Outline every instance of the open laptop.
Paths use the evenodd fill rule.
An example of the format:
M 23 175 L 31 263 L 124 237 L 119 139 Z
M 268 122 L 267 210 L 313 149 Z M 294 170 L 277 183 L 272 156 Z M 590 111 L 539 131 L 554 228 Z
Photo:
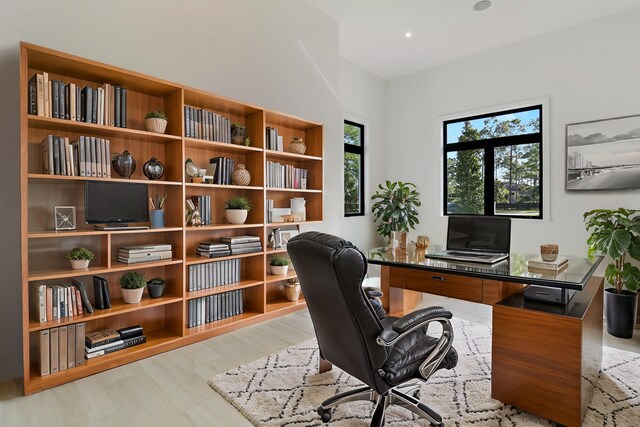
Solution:
M 499 262 L 508 258 L 510 249 L 511 219 L 504 217 L 458 216 L 449 216 L 448 220 L 446 251 L 425 255 L 429 258 L 448 260 L 491 264 Z

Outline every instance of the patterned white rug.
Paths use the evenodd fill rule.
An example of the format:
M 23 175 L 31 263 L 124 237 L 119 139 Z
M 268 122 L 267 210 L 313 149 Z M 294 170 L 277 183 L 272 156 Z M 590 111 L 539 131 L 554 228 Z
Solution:
M 315 340 L 310 340 L 248 364 L 232 369 L 209 380 L 209 385 L 233 405 L 256 426 L 322 426 L 316 409 L 322 401 L 340 392 L 363 385 L 337 368 L 323 374 L 317 374 L 318 352 Z M 522 427 L 551 425 L 547 421 L 490 398 L 490 358 L 491 332 L 488 327 L 458 319 L 452 319 L 455 335 L 454 346 L 460 355 L 456 369 L 438 371 L 421 389 L 421 401 L 443 416 L 446 426 L 517 426 Z M 640 426 L 640 354 L 604 347 L 602 369 L 588 412 L 583 425 L 588 427 L 613 426 L 623 427 Z M 337 406 L 333 411 L 331 426 L 368 426 L 374 405 L 367 402 L 353 402 Z M 408 411 L 393 405 L 387 410 L 386 426 L 428 426 L 427 422 L 416 417 Z

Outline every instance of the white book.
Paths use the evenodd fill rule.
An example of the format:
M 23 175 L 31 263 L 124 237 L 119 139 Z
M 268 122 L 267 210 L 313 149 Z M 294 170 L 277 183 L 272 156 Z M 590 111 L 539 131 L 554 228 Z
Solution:
M 101 138 L 95 138 L 95 149 L 96 153 L 95 160 L 96 173 L 96 177 L 104 177 L 102 169 L 102 156 L 101 141 L 100 143 Z
M 43 72 L 43 80 L 44 102 L 44 117 L 51 117 L 51 108 L 50 104 L 51 90 L 51 84 L 49 81 L 47 72 Z
M 76 121 L 76 86 L 74 83 L 70 83 L 69 86 L 69 98 L 70 116 L 70 120 L 75 121 Z
M 104 125 L 104 85 L 102 86 L 97 88 L 97 124 L 100 125 Z
M 102 177 L 107 178 L 108 176 L 109 161 L 108 156 L 106 150 L 106 141 L 103 137 L 100 140 L 100 146 L 102 165 Z
M 40 322 L 47 322 L 46 311 L 46 285 L 42 282 L 30 282 L 30 289 L 31 293 L 30 298 L 30 303 L 33 316 Z
M 172 256 L 172 250 L 166 251 L 140 252 L 128 253 L 130 252 L 119 250 L 119 257 L 127 259 L 139 259 L 153 257 L 158 256 L 162 259 L 170 259 Z
M 37 74 L 36 78 L 37 98 L 37 116 L 45 116 L 45 91 L 46 93 L 44 82 L 44 78 L 42 74 Z
M 164 251 L 171 250 L 171 244 L 158 244 L 156 245 L 146 245 L 130 246 L 120 247 L 120 251 L 131 253 L 142 253 L 156 251 Z

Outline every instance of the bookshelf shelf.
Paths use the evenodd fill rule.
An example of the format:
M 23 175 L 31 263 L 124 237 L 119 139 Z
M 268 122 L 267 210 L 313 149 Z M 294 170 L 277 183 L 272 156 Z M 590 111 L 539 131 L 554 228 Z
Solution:
M 301 222 L 288 222 L 268 223 L 264 225 L 268 228 L 274 228 L 286 226 L 300 226 L 305 225 L 322 223 L 322 221 L 303 221 Z
M 269 274 L 269 254 L 286 253 L 286 249 L 264 249 L 273 228 L 292 225 L 298 227 L 320 223 L 323 218 L 324 159 L 323 125 L 157 78 L 27 43 L 20 43 L 20 181 L 21 189 L 22 313 L 24 393 L 29 394 L 75 380 L 98 372 L 304 308 L 304 299 L 295 304 L 284 300 L 283 281 L 297 276 L 293 270 L 283 277 Z M 147 184 L 149 195 L 166 194 L 165 228 L 115 231 L 95 230 L 84 224 L 84 184 L 87 180 L 131 184 Z M 35 350 L 42 332 L 84 322 L 86 332 L 141 324 L 147 339 L 146 343 L 86 361 L 83 365 L 43 377 L 35 365 L 40 353 Z M 131 180 L 121 178 L 111 169 L 112 178 L 53 175 L 46 174 L 42 143 L 51 134 L 70 141 L 69 157 L 76 170 L 81 170 L 77 140 L 83 137 L 109 139 L 109 152 L 129 151 L 138 164 Z M 104 276 L 112 298 L 112 309 L 39 323 L 30 308 L 37 301 L 30 301 L 30 282 L 41 281 L 48 286 L 68 283 L 71 278 L 92 282 L 91 275 Z M 45 107 L 45 75 L 55 92 L 54 80 L 71 93 L 71 83 L 82 91 L 99 93 L 110 85 L 127 90 L 126 103 L 119 104 L 126 128 L 55 118 Z M 215 158 L 224 158 L 223 174 L 242 163 L 252 176 L 249 186 L 191 183 L 185 175 L 185 163 L 188 157 L 200 168 Z M 161 277 L 166 280 L 165 296 L 155 299 L 144 298 L 140 304 L 124 304 L 118 282 L 122 273 L 139 270 L 146 278 Z M 241 294 L 244 313 L 189 329 L 190 309 L 202 309 L 202 298 L 237 290 L 225 301 L 232 305 Z M 189 293 L 189 266 L 217 262 L 224 268 L 235 269 L 239 282 Z M 258 236 L 262 246 L 260 252 L 211 258 L 196 255 L 198 244 L 243 235 Z M 174 259 L 123 265 L 117 261 L 119 248 L 125 246 L 171 244 Z M 272 188 L 266 186 L 272 161 L 307 170 L 307 190 Z M 267 204 L 277 208 L 289 207 L 291 197 L 304 197 L 306 201 L 306 222 L 267 224 Z M 253 205 L 245 224 L 227 224 L 223 206 L 226 201 L 235 196 L 247 197 Z M 210 207 L 210 225 L 199 227 L 184 226 L 186 197 Z M 54 206 L 76 206 L 78 229 L 71 231 L 50 230 Z M 87 247 L 97 255 L 89 269 L 72 270 L 63 256 L 75 246 Z M 144 118 L 147 111 L 163 109 L 169 118 L 165 135 L 145 131 Z M 164 164 L 164 180 L 147 180 L 142 172 L 144 163 L 153 156 Z M 96 110 L 82 109 L 83 113 L 115 124 L 118 111 L 113 101 Z M 230 144 L 230 123 L 243 124 L 251 141 L 249 146 Z M 283 139 L 284 153 L 267 149 L 267 128 L 274 128 Z M 305 155 L 287 152 L 292 138 L 302 138 L 308 147 Z M 59 101 L 57 108 L 73 115 L 72 104 Z M 54 139 L 54 153 L 61 159 L 65 156 Z M 205 275 L 209 266 L 191 269 Z M 86 162 L 97 163 L 92 153 Z M 53 93 L 47 105 L 53 110 Z M 89 288 L 89 298 L 93 302 L 93 287 Z
M 277 249 L 271 248 L 269 248 L 264 252 L 268 255 L 284 253 L 287 253 L 287 251 L 286 247 L 282 248 L 275 248 Z
M 268 273 L 267 272 L 265 283 L 272 283 L 284 281 L 295 278 L 297 278 L 297 274 L 295 270 L 289 269 L 286 275 L 275 275 Z

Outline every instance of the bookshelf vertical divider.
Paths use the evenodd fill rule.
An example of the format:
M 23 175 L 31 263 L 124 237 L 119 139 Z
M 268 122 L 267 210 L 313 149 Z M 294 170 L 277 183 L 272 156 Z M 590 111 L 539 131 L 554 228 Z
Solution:
M 21 283 L 24 381 L 24 394 L 30 394 L 121 365 L 304 308 L 304 298 L 294 301 L 285 300 L 284 282 L 296 276 L 294 270 L 283 276 L 270 275 L 269 262 L 274 255 L 286 253 L 286 249 L 266 247 L 273 229 L 286 225 L 299 228 L 323 221 L 323 124 L 300 119 L 175 83 L 23 42 L 20 51 L 20 95 Z M 98 87 L 106 83 L 127 88 L 126 128 L 30 114 L 29 81 L 35 75 L 45 73 L 53 80 L 82 87 Z M 110 231 L 95 230 L 85 223 L 84 184 L 90 181 L 146 184 L 150 195 L 168 194 L 165 209 L 165 227 L 161 229 Z M 82 365 L 46 375 L 40 374 L 38 345 L 40 332 L 83 322 L 86 333 L 107 328 L 116 329 L 138 324 L 142 326 L 147 339 L 146 343 L 87 360 Z M 82 136 L 108 139 L 111 143 L 109 156 L 128 149 L 136 160 L 137 167 L 130 179 L 118 178 L 112 167 L 110 178 L 45 174 L 40 142 L 51 134 L 75 140 Z M 74 278 L 87 284 L 92 302 L 92 275 L 100 275 L 108 280 L 112 303 L 111 309 L 40 322 L 30 310 L 30 283 L 41 281 L 48 285 L 65 284 Z M 251 142 L 246 146 L 188 134 L 185 125 L 186 107 L 210 111 L 232 123 L 245 125 Z M 192 183 L 185 171 L 185 162 L 189 157 L 202 169 L 214 157 L 225 157 L 245 166 L 252 176 L 248 186 Z M 190 300 L 242 289 L 243 313 L 189 328 Z M 189 292 L 189 268 L 218 260 L 239 260 L 239 282 Z M 139 304 L 124 304 L 119 284 L 121 275 L 129 271 L 139 271 L 148 279 L 161 276 L 167 282 L 163 296 L 152 299 L 145 295 Z M 198 243 L 243 235 L 260 236 L 261 252 L 206 259 L 197 255 Z M 118 249 L 123 246 L 160 244 L 171 243 L 173 258 L 138 264 L 123 264 L 118 261 Z M 268 186 L 268 161 L 308 170 L 308 188 L 275 188 Z M 266 211 L 268 199 L 278 208 L 288 208 L 291 197 L 304 197 L 306 201 L 306 220 L 287 224 L 269 224 Z M 209 195 L 211 202 L 211 224 L 201 227 L 186 226 L 186 198 Z M 244 225 L 229 224 L 225 218 L 224 201 L 235 196 L 246 196 L 254 206 Z M 97 254 L 88 270 L 71 270 L 64 256 L 75 246 L 85 246 Z M 76 206 L 76 229 L 68 231 L 54 231 L 53 206 Z M 168 115 L 168 125 L 164 135 L 144 130 L 144 114 L 161 109 Z M 148 180 L 142 173 L 144 163 L 153 156 L 164 164 L 164 176 L 158 181 Z M 281 151 L 269 149 L 265 130 L 274 128 L 284 141 Z M 307 154 L 288 153 L 288 141 L 294 137 L 302 138 L 307 144 Z

